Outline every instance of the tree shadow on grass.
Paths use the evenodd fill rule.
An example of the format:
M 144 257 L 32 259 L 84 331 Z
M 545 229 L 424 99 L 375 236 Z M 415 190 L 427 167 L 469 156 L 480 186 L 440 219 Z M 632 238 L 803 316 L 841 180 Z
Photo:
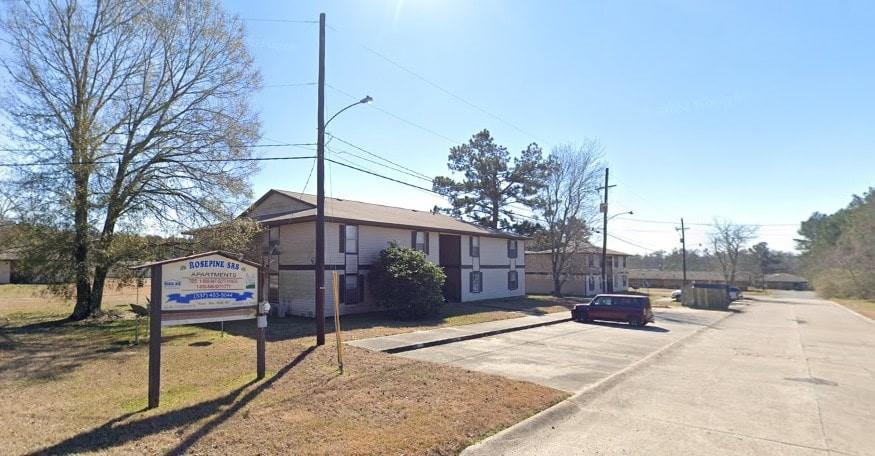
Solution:
M 120 416 L 111 420 L 97 428 L 81 433 L 49 447 L 32 452 L 31 455 L 43 455 L 66 454 L 104 450 L 201 420 L 219 412 L 176 446 L 165 453 L 175 455 L 183 454 L 201 439 L 230 418 L 265 390 L 269 388 L 314 351 L 316 347 L 311 345 L 270 378 L 244 394 L 245 390 L 258 381 L 253 380 L 221 397 L 180 409 L 130 422 L 119 425 L 117 423 L 144 410 Z

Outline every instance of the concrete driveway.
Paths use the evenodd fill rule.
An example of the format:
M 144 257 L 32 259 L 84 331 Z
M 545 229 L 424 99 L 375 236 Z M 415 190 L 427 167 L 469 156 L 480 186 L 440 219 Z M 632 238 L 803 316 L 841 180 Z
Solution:
M 466 455 L 585 455 L 624 455 L 637 454 L 660 455 L 700 454 L 715 455 L 870 455 L 875 453 L 875 323 L 836 305 L 804 295 L 782 295 L 774 299 L 760 300 L 743 308 L 743 312 L 725 320 L 678 345 L 654 362 L 642 367 L 611 388 L 596 395 L 581 394 L 465 450 Z
M 536 383 L 573 393 L 599 381 L 675 341 L 726 316 L 727 312 L 680 309 L 655 309 L 655 323 L 639 329 L 625 324 L 602 323 L 590 324 L 569 322 L 405 352 L 397 355 L 420 360 L 448 364 L 468 369 Z

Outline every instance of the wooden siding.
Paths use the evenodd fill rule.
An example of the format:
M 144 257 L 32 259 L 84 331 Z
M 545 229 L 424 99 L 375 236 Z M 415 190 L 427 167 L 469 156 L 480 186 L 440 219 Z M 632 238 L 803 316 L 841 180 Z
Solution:
M 462 302 L 519 296 L 524 296 L 526 292 L 526 267 L 524 251 L 524 241 L 518 241 L 518 251 L 517 258 L 508 258 L 507 239 L 480 236 L 480 257 L 470 257 L 470 235 L 461 235 L 462 247 Z M 471 293 L 470 278 L 472 271 L 479 271 L 483 274 L 482 293 Z M 518 274 L 518 288 L 514 290 L 509 290 L 507 277 L 510 270 L 516 270 Z
M 518 258 L 507 258 L 507 239 L 481 236 L 480 243 L 481 258 L 470 257 L 468 236 L 462 235 L 462 301 L 469 301 L 526 295 L 527 278 L 525 267 L 524 242 L 518 241 Z M 314 290 L 315 254 L 315 223 L 308 222 L 280 226 L 279 263 L 279 301 L 277 308 L 277 315 L 294 315 L 312 317 L 315 294 Z M 352 305 L 340 304 L 342 314 L 366 312 L 378 309 L 372 299 L 366 277 L 370 265 L 376 261 L 381 251 L 393 243 L 403 247 L 411 247 L 412 230 L 359 224 L 358 265 L 359 273 L 365 276 L 365 301 Z M 340 251 L 340 223 L 326 223 L 325 249 L 326 255 L 326 316 L 334 316 L 332 284 L 332 270 L 336 268 L 339 274 L 349 267 L 347 261 L 356 256 L 347 256 Z M 439 231 L 429 231 L 429 250 L 428 259 L 436 264 L 439 262 Z M 469 272 L 476 269 L 483 273 L 483 292 L 472 294 L 469 290 Z M 518 274 L 518 289 L 508 290 L 508 271 L 514 269 Z
M 278 193 L 273 193 L 268 196 L 249 212 L 248 216 L 255 217 L 276 214 L 282 214 L 307 209 L 312 207 L 302 202 Z
M 572 295 L 591 296 L 602 292 L 601 275 L 601 255 L 597 254 L 572 254 L 571 276 L 563 283 L 562 294 Z M 527 264 L 526 271 L 526 280 L 529 292 L 537 294 L 549 294 L 553 292 L 553 285 L 551 255 L 544 253 L 528 253 L 525 255 Z M 628 291 L 628 274 L 621 257 L 618 261 L 618 265 L 615 269 L 609 264 L 609 271 L 614 273 L 607 280 L 613 280 L 614 292 Z M 595 287 L 589 287 L 587 282 L 591 275 L 595 280 Z M 622 276 L 627 276 L 627 287 L 622 286 Z M 589 267 L 589 257 L 593 257 L 594 267 Z M 612 262 L 614 257 L 608 254 L 607 261 Z

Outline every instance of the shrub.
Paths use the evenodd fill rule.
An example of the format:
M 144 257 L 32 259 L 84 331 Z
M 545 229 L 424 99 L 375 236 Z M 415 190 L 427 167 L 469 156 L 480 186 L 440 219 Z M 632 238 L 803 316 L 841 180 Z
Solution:
M 378 259 L 372 266 L 368 276 L 371 292 L 378 305 L 396 310 L 401 318 L 420 319 L 437 313 L 444 301 L 442 290 L 446 277 L 442 269 L 428 260 L 423 253 L 412 249 L 391 246 L 381 252 Z

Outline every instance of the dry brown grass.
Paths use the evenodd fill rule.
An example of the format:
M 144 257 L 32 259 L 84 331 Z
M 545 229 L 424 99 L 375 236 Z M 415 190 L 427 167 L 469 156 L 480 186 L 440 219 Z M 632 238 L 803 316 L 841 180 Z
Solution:
M 81 323 L 58 325 L 51 322 L 67 315 L 70 306 L 30 297 L 21 289 L 9 290 L 10 298 L 0 298 L 0 416 L 7 417 L 0 429 L 0 454 L 93 452 L 97 453 L 286 454 L 453 454 L 471 443 L 564 399 L 565 393 L 528 383 L 346 347 L 346 369 L 342 376 L 337 370 L 332 333 L 326 346 L 313 348 L 312 319 L 271 319 L 268 335 L 268 378 L 253 383 L 255 364 L 254 322 L 250 321 L 226 323 L 224 338 L 214 325 L 165 328 L 163 333 L 162 404 L 157 410 L 143 410 L 146 402 L 147 345 L 132 346 L 134 321 L 126 318 L 109 318 Z M 537 299 L 529 301 L 495 302 L 486 305 L 517 306 L 512 312 L 491 307 L 459 309 L 427 324 L 438 325 L 562 309 L 565 304 Z M 344 319 L 347 339 L 421 329 L 417 324 L 390 321 L 377 316 L 360 316 Z M 134 295 L 121 295 L 109 308 L 123 306 Z
M 672 289 L 650 288 L 641 288 L 635 291 L 648 295 L 650 299 L 653 307 L 662 307 L 666 308 L 675 307 L 681 307 L 681 302 L 673 301 L 670 297 L 673 290 Z
M 831 298 L 829 299 L 844 306 L 871 319 L 875 319 L 875 301 L 870 300 L 858 299 L 836 298 Z

